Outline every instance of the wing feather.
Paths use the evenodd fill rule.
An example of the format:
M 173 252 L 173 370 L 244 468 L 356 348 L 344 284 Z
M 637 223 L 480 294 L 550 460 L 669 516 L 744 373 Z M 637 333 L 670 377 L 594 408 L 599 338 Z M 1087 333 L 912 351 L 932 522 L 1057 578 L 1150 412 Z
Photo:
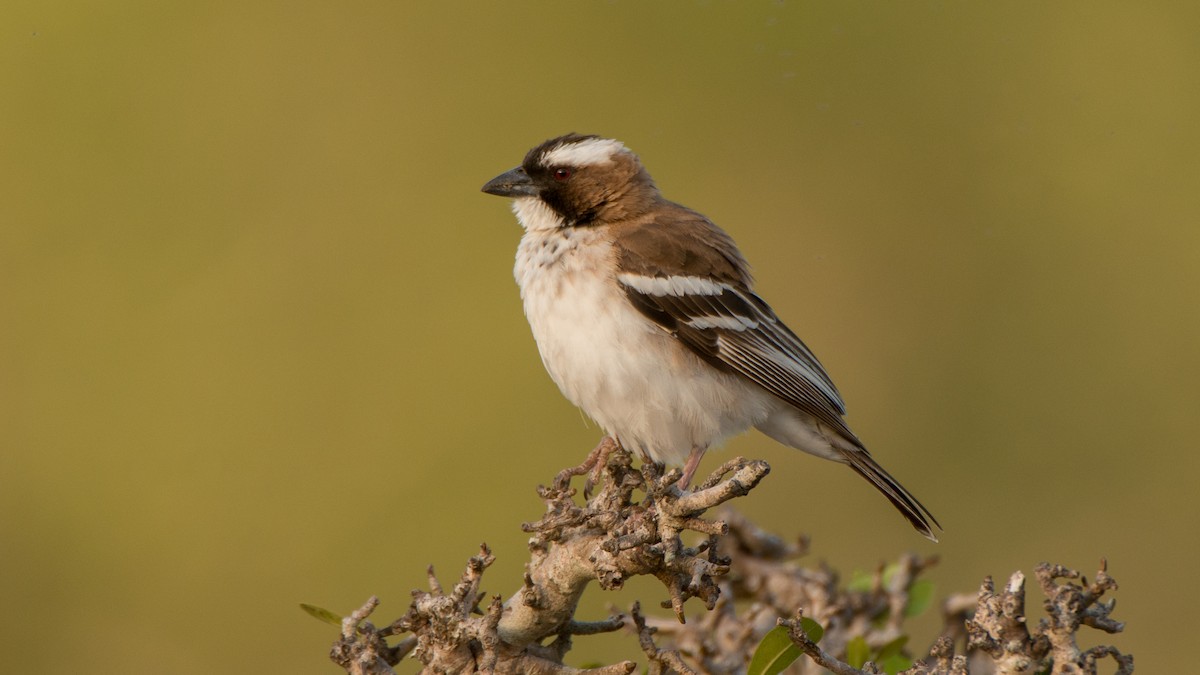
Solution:
M 839 392 L 814 354 L 749 287 L 750 277 L 740 254 L 726 234 L 703 217 L 680 207 L 679 211 L 668 214 L 669 222 L 644 222 L 617 236 L 620 286 L 635 308 L 710 364 L 727 371 L 737 373 L 831 427 L 851 441 L 858 442 L 843 420 L 845 407 Z M 667 231 L 674 229 L 687 235 L 672 239 L 670 253 L 666 255 Z
M 857 447 L 838 447 L 846 462 L 881 491 L 918 530 L 936 542 L 930 522 L 940 527 L 926 508 L 875 462 L 842 418 L 846 411 L 841 396 L 816 356 L 751 288 L 751 279 L 744 260 L 728 236 L 701 215 L 668 202 L 663 212 L 653 218 L 624 224 L 614 240 L 618 267 L 617 282 L 635 308 L 703 360 L 721 370 L 741 376 L 802 411 Z

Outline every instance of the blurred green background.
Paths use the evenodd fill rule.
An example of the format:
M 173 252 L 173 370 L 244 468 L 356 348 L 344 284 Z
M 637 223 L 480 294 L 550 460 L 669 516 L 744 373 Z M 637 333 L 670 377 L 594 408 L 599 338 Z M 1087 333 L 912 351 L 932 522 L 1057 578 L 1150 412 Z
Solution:
M 541 368 L 509 270 L 520 231 L 505 203 L 478 190 L 540 140 L 572 130 L 616 136 L 640 153 L 667 196 L 702 211 L 733 233 L 756 268 L 760 291 L 821 357 L 849 402 L 851 423 L 879 457 L 946 525 L 942 545 L 926 543 L 854 473 L 748 435 L 705 460 L 708 468 L 734 453 L 768 459 L 775 471 L 741 508 L 779 534 L 812 533 L 816 559 L 850 572 L 910 550 L 943 556 L 933 575 L 940 593 L 976 590 L 981 579 L 1053 560 L 1091 574 L 1107 555 L 1127 633 L 1110 639 L 1148 672 L 1168 671 L 1200 592 L 1187 581 L 1200 547 L 1197 434 L 1200 366 L 1200 12 L 1193 3 L 719 2 L 633 3 L 6 2 L 0 10 L 0 642 L 7 672 L 339 672 L 325 657 L 335 630 L 299 612 L 299 601 L 346 612 L 379 593 L 381 622 L 403 614 L 429 563 L 450 583 L 482 540 L 498 555 L 484 587 L 506 596 L 518 587 L 526 540 L 518 525 L 540 515 L 534 487 L 583 457 L 600 435 L 562 398 Z M 640 655 L 629 636 L 577 640 L 572 663 Z M 657 604 L 662 588 L 646 582 L 615 596 L 589 591 L 583 619 L 604 615 L 606 602 Z M 926 646 L 937 622 L 928 617 L 913 643 Z

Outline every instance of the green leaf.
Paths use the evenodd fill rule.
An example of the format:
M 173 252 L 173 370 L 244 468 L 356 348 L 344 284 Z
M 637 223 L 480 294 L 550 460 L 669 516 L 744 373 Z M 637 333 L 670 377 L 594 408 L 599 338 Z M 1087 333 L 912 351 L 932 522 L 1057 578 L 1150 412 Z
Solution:
M 823 636 L 824 630 L 822 626 L 814 620 L 807 617 L 801 617 L 801 627 L 808 638 L 814 643 L 819 643 Z
M 931 580 L 918 580 L 911 585 L 908 594 L 909 594 L 908 603 L 904 611 L 905 617 L 914 617 L 919 615 L 925 611 L 930 605 L 933 599 L 935 587 Z
M 326 609 L 305 603 L 300 603 L 300 608 L 315 618 L 322 621 L 336 626 L 341 627 L 342 623 L 342 617 Z
M 857 669 L 862 667 L 868 659 L 870 655 L 870 649 L 863 636 L 857 636 L 847 643 L 846 650 L 846 663 Z
M 885 588 L 891 585 L 896 575 L 900 571 L 900 567 L 898 563 L 893 563 L 885 566 L 882 577 L 882 581 Z
M 799 657 L 803 652 L 792 640 L 786 627 L 778 625 L 766 634 L 756 649 L 746 675 L 776 675 L 781 672 Z M 817 644 L 823 636 L 824 628 L 813 619 L 802 617 L 800 623 L 801 628 L 810 641 Z
M 901 654 L 893 654 L 888 657 L 876 660 L 876 665 L 890 675 L 896 675 L 902 671 L 910 669 L 914 664 L 912 660 Z
M 865 572 L 857 570 L 852 573 L 850 581 L 847 584 L 846 589 L 852 591 L 867 592 L 873 589 L 876 575 L 874 571 L 870 572 Z M 884 588 L 887 588 L 892 582 L 900 568 L 898 563 L 893 563 L 884 567 L 882 574 L 881 581 Z
M 785 626 L 776 626 L 764 636 L 753 655 L 746 675 L 776 675 L 784 670 L 803 653 L 800 649 L 791 639 Z M 805 634 L 809 632 L 805 627 Z
M 909 638 L 907 635 L 902 635 L 887 643 L 878 649 L 875 655 L 875 660 L 877 664 L 890 657 L 901 653 Z
M 857 570 L 852 573 L 851 577 L 845 588 L 850 591 L 867 592 L 871 590 L 874 578 L 874 574 Z

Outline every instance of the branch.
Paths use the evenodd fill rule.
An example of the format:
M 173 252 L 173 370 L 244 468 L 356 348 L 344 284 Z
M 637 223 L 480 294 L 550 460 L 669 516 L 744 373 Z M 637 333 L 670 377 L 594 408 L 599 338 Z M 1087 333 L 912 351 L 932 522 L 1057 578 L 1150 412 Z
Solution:
M 734 459 L 717 469 L 696 492 L 682 492 L 676 485 L 678 471 L 666 473 L 651 463 L 634 470 L 630 454 L 606 439 L 582 465 L 560 472 L 552 487 L 538 489 L 547 509 L 541 520 L 522 526 L 531 535 L 523 586 L 505 603 L 494 597 L 485 612 L 479 609 L 481 576 L 494 559 L 486 545 L 470 560 L 460 580 L 448 594 L 429 569 L 429 592 L 414 590 L 412 603 L 406 615 L 382 630 L 365 620 L 379 604 L 374 598 L 343 622 L 343 632 L 330 657 L 350 673 L 383 675 L 409 652 L 431 673 L 593 673 L 599 675 L 632 672 L 636 666 L 629 661 L 594 669 L 578 670 L 562 664 L 574 636 L 619 630 L 625 623 L 620 615 L 593 622 L 577 621 L 574 615 L 583 590 L 594 580 L 604 589 L 619 589 L 627 578 L 639 575 L 655 576 L 665 585 L 669 605 L 682 623 L 686 599 L 698 596 L 711 610 L 721 595 L 716 579 L 729 571 L 729 561 L 717 554 L 719 538 L 729 530 L 723 522 L 703 519 L 704 511 L 750 492 L 770 470 L 765 462 Z M 687 673 L 677 652 L 656 650 L 651 661 L 660 667 Z M 599 492 L 579 505 L 569 481 L 586 474 L 585 493 L 599 485 Z M 689 530 L 706 536 L 696 546 L 686 546 L 680 536 Z M 385 638 L 407 632 L 412 636 L 389 648 Z
M 369 619 L 381 603 L 374 597 L 341 621 L 339 638 L 330 651 L 331 660 L 354 675 L 389 675 L 406 655 L 423 663 L 423 674 L 464 673 L 559 675 L 632 673 L 637 667 L 631 660 L 585 670 L 563 664 L 575 637 L 627 629 L 635 635 L 651 674 L 743 675 L 768 631 L 780 624 L 803 656 L 790 672 L 859 675 L 904 669 L 908 675 L 968 675 L 968 663 L 996 673 L 1096 673 L 1100 660 L 1114 659 L 1120 675 L 1133 673 L 1133 657 L 1106 645 L 1080 650 L 1075 637 L 1083 625 L 1115 635 L 1125 626 L 1111 617 L 1116 602 L 1102 597 L 1118 588 L 1103 562 L 1092 584 L 1072 569 L 1042 563 L 1033 572 L 1044 595 L 1047 618 L 1031 628 L 1025 612 L 1025 575 L 1015 572 L 1000 591 L 988 576 L 976 595 L 953 595 L 942 604 L 945 626 L 921 662 L 910 656 L 904 623 L 915 608 L 928 603 L 930 584 L 920 578 L 938 559 L 907 554 L 843 584 L 839 574 L 824 564 L 803 566 L 795 562 L 809 551 L 807 538 L 785 541 L 725 507 L 714 520 L 707 511 L 749 493 L 770 472 L 766 463 L 738 458 L 723 464 L 691 493 L 678 488 L 679 473 L 647 463 L 635 470 L 629 453 L 606 438 L 581 465 L 560 472 L 550 487 L 538 488 L 546 509 L 540 520 L 525 525 L 531 551 L 520 588 L 506 602 L 481 590 L 482 577 L 495 558 L 484 544 L 448 591 L 428 569 L 428 591 L 415 591 L 405 616 L 379 629 Z M 594 580 L 604 590 L 620 589 L 628 578 L 651 575 L 662 582 L 672 618 L 647 616 L 635 602 L 627 618 L 619 612 L 594 622 L 574 617 L 582 593 Z M 800 626 L 800 618 L 816 620 L 824 634 L 815 641 Z M 685 618 L 685 602 L 691 598 L 701 599 L 704 610 Z M 584 475 L 582 504 L 570 481 Z M 307 607 L 317 617 L 333 621 L 333 614 Z
M 584 589 L 594 580 L 605 590 L 620 589 L 628 578 L 639 575 L 654 575 L 665 585 L 678 620 L 683 621 L 683 604 L 689 597 L 700 597 L 710 609 L 720 594 L 715 579 L 728 571 L 728 561 L 717 556 L 713 538 L 727 532 L 726 524 L 699 517 L 708 509 L 747 493 L 770 471 L 765 462 L 739 459 L 724 464 L 704 483 L 710 487 L 683 494 L 676 486 L 674 472 L 664 475 L 654 464 L 644 465 L 639 473 L 632 468 L 630 454 L 622 449 L 605 448 L 603 443 L 585 464 L 562 473 L 553 487 L 539 490 L 547 508 L 542 520 L 522 526 L 530 534 L 531 561 L 526 566 L 525 585 L 507 603 L 499 628 L 501 637 L 511 645 L 527 645 L 559 633 L 571 620 Z M 600 452 L 605 460 L 601 490 L 582 507 L 574 501 L 575 491 L 569 487 L 570 476 L 593 472 Z M 679 535 L 689 530 L 711 536 L 696 547 L 685 547 Z M 634 500 L 635 491 L 645 492 L 645 499 Z
M 978 604 L 973 617 L 967 621 L 968 649 L 976 649 L 990 656 L 997 666 L 997 673 L 1020 673 L 1053 669 L 1051 673 L 1082 673 L 1096 675 L 1096 660 L 1110 656 L 1118 663 L 1117 675 L 1127 675 L 1133 672 L 1133 658 L 1109 646 L 1100 646 L 1082 652 L 1076 642 L 1076 633 L 1083 624 L 1111 633 L 1123 631 L 1124 624 L 1110 619 L 1109 615 L 1115 607 L 1115 600 L 1105 603 L 1098 602 L 1104 593 L 1117 588 L 1116 582 L 1108 575 L 1106 562 L 1102 560 L 1095 582 L 1090 584 L 1075 571 L 1062 566 L 1042 563 L 1035 568 L 1035 574 L 1046 597 L 1044 604 L 1047 615 L 1036 628 L 1030 630 L 1025 612 L 1025 576 L 1019 572 L 1012 575 L 1005 589 L 997 594 L 991 577 L 986 578 L 979 592 Z M 1082 583 L 1071 583 L 1078 578 Z
M 779 619 L 778 624 L 787 628 L 789 636 L 809 657 L 814 662 L 837 675 L 868 675 L 865 671 L 857 669 L 841 661 L 825 651 L 808 637 L 801 624 L 803 614 L 802 610 L 797 610 L 794 619 Z

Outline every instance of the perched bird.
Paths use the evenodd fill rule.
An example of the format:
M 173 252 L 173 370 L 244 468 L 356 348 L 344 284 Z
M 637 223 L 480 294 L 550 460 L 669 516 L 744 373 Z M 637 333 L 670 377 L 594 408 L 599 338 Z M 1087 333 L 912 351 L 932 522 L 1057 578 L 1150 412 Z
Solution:
M 730 236 L 703 215 L 664 198 L 636 155 L 618 141 L 591 135 L 568 134 L 545 142 L 529 151 L 521 165 L 485 183 L 482 192 L 510 198 L 524 233 L 518 249 L 514 272 L 543 363 L 565 396 L 603 427 L 621 446 L 659 463 L 685 465 L 681 487 L 687 487 L 706 448 L 753 427 L 785 445 L 848 465 L 883 493 L 919 532 L 936 542 L 930 523 L 940 526 L 930 512 L 872 458 L 862 443 L 845 423 L 842 398 L 816 357 L 753 290 L 749 267 Z

